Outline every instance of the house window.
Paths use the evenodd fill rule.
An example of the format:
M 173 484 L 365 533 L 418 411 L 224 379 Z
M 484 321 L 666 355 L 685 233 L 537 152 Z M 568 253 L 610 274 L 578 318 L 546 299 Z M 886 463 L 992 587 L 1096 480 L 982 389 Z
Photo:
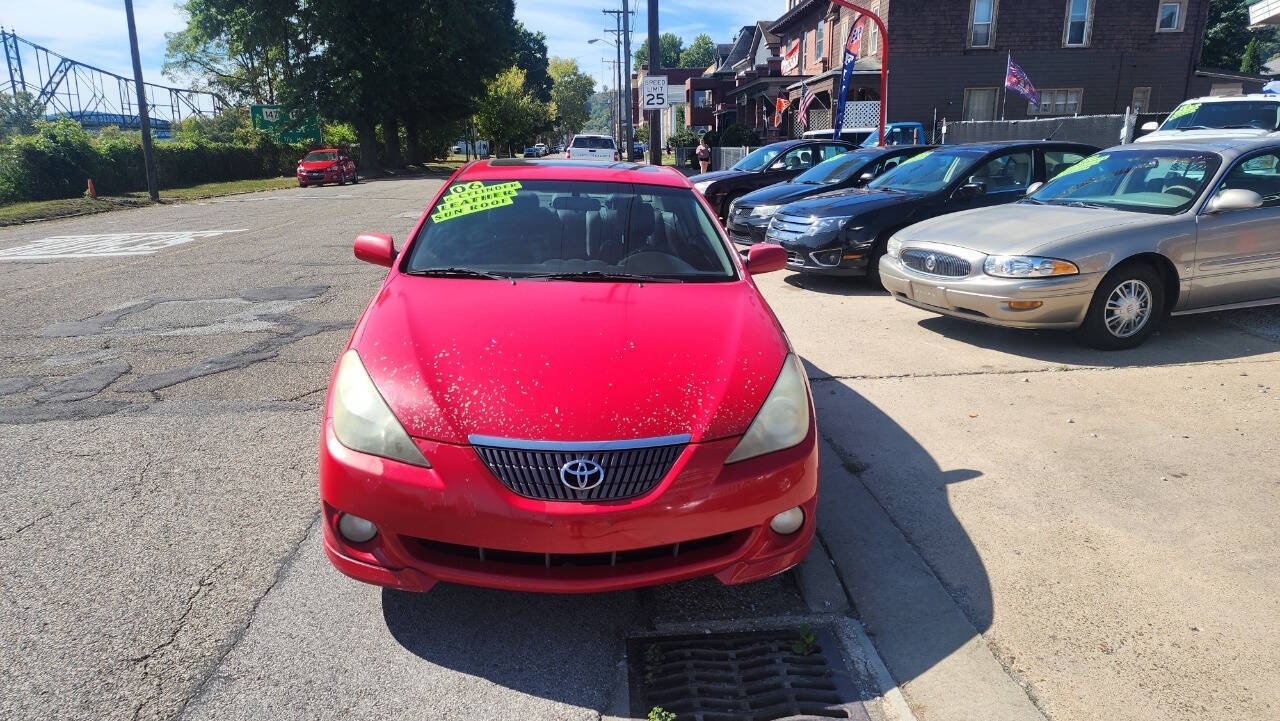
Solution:
M 819 20 L 815 32 L 815 60 L 821 60 L 824 56 L 824 40 L 825 20 Z
M 1078 88 L 1072 89 L 1044 89 L 1040 91 L 1040 105 L 1028 104 L 1028 115 L 1075 115 L 1079 113 L 1082 94 L 1082 90 Z
M 997 0 L 972 0 L 970 26 L 970 46 L 976 48 L 986 48 L 991 47 L 993 43 L 995 7 Z
M 1064 46 L 1088 46 L 1093 14 L 1093 0 L 1067 0 L 1067 10 L 1066 23 L 1064 31 Z
M 1182 24 L 1183 12 L 1183 0 L 1173 2 L 1160 2 L 1159 9 L 1157 27 L 1157 32 L 1180 32 L 1183 28 Z
M 963 120 L 981 120 L 986 121 L 995 119 L 997 92 L 998 88 L 993 87 L 989 88 L 968 88 L 964 90 L 963 111 Z
M 1132 95 L 1131 106 L 1134 113 L 1142 113 L 1147 112 L 1150 106 L 1151 87 L 1135 87 Z
M 806 52 L 807 32 L 801 31 L 799 41 L 798 64 L 798 69 L 800 74 L 806 74 L 807 63 L 806 58 Z
M 870 57 L 879 55 L 880 47 L 879 28 L 875 23 L 868 20 L 865 27 L 866 36 L 866 40 L 864 44 L 866 48 L 864 56 Z
M 842 14 L 839 29 L 839 35 L 834 41 L 840 44 L 835 48 L 837 55 L 836 62 L 839 63 L 843 61 L 843 45 L 847 40 L 851 20 L 851 16 L 847 14 Z

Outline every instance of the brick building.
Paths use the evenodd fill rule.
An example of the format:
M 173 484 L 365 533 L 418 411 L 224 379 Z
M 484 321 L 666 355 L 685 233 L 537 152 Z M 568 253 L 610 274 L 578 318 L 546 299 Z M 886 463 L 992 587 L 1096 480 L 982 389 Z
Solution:
M 855 101 L 879 101 L 879 72 L 886 44 L 889 49 L 888 120 L 924 122 L 928 127 L 935 117 L 948 120 L 1045 117 L 1081 114 L 1119 114 L 1129 107 L 1144 111 L 1168 111 L 1188 97 L 1231 85 L 1234 79 L 1210 78 L 1197 70 L 1209 0 L 861 0 L 887 23 L 887 40 L 868 22 L 848 99 Z M 801 96 L 802 82 L 817 93 L 809 114 L 809 129 L 831 128 L 832 105 L 839 92 L 843 42 L 857 13 L 826 0 L 786 0 L 786 10 L 776 20 L 742 28 L 729 46 L 729 54 L 718 68 L 686 83 L 688 99 L 701 90 L 700 103 L 714 112 L 697 114 L 698 126 L 712 117 L 717 129 L 736 121 L 764 131 L 762 105 L 780 89 L 787 92 L 794 108 Z M 1034 108 L 1017 95 L 1003 96 L 1002 86 L 1009 53 L 1041 92 L 1041 103 Z M 799 133 L 790 110 L 782 133 L 760 133 L 763 138 Z

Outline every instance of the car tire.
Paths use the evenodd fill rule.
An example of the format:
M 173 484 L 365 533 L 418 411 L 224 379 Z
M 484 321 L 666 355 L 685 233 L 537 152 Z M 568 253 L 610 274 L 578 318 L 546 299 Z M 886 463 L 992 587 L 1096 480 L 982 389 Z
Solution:
M 888 235 L 879 238 L 874 242 L 868 252 L 867 266 L 865 279 L 868 285 L 875 289 L 884 289 L 879 270 L 880 259 L 887 253 L 887 247 Z
M 1165 316 L 1165 284 L 1160 272 L 1145 262 L 1130 262 L 1118 266 L 1106 275 L 1095 291 L 1084 321 L 1075 333 L 1076 339 L 1084 345 L 1103 350 L 1122 350 L 1137 347 L 1151 335 Z
M 354 185 L 359 183 L 358 171 L 353 171 L 352 177 L 350 182 Z
M 300 188 L 304 188 L 308 187 L 308 184 L 307 183 L 299 182 L 299 184 L 298 184 Z

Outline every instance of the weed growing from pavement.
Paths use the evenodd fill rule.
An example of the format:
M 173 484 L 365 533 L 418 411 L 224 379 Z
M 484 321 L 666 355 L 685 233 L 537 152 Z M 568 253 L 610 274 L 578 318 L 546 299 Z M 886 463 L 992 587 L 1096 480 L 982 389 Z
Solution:
M 812 654 L 818 650 L 817 641 L 816 636 L 808 624 L 804 624 L 800 629 L 800 637 L 791 644 L 791 649 L 796 655 L 807 656 Z
M 660 707 L 654 707 L 648 712 L 647 721 L 677 721 L 676 713 L 667 711 Z

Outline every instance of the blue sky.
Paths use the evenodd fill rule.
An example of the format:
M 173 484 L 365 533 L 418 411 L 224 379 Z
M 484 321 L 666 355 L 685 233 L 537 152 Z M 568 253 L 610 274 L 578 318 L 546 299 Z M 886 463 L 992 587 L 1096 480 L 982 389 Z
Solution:
M 122 0 L 0 0 L 0 23 L 25 38 L 74 59 L 125 75 L 132 75 Z M 602 44 L 588 45 L 589 38 L 605 37 L 604 26 L 612 27 L 612 16 L 603 15 L 602 9 L 620 9 L 622 0 L 517 0 L 516 15 L 529 28 L 546 34 L 550 55 L 576 58 L 583 71 L 601 80 L 609 73 L 601 63 L 603 57 L 614 58 L 613 49 Z M 700 32 L 709 33 L 715 42 L 729 42 L 734 29 L 759 19 L 773 19 L 783 12 L 787 0 L 660 0 L 660 32 L 674 32 L 688 43 Z M 149 82 L 174 84 L 161 76 L 165 46 L 164 33 L 180 29 L 185 25 L 184 15 L 173 0 L 134 0 L 144 74 Z M 636 12 L 632 40 L 637 47 L 647 31 L 646 0 L 631 2 Z

